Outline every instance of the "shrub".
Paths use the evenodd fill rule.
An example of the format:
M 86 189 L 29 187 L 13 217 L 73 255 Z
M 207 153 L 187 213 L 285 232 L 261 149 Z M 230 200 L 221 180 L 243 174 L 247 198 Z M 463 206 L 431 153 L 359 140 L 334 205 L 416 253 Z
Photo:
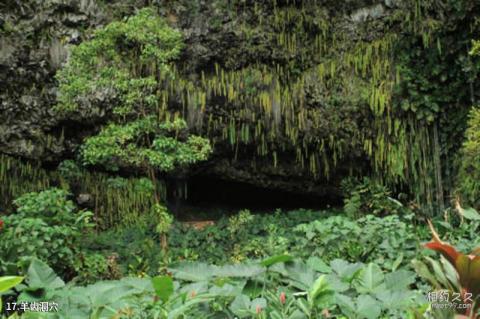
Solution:
M 463 144 L 461 152 L 461 162 L 457 182 L 459 194 L 465 202 L 477 208 L 480 207 L 480 108 L 473 108 L 470 113 L 470 118 L 468 122 L 468 127 L 466 131 L 466 139 Z
M 424 245 L 427 248 L 439 252 L 442 256 L 440 262 L 427 257 L 427 263 L 416 260 L 413 261 L 416 271 L 436 289 L 435 293 L 445 292 L 449 296 L 446 301 L 452 301 L 457 294 L 458 298 L 458 303 L 467 305 L 467 307 L 461 307 L 450 309 L 449 318 L 453 317 L 458 318 L 452 313 L 463 314 L 465 318 L 480 319 L 479 307 L 480 295 L 480 247 L 478 247 L 468 254 L 461 253 L 454 247 L 447 243 L 442 241 L 430 221 L 429 224 L 432 234 L 432 240 Z M 440 303 L 445 300 L 439 300 Z
M 344 204 L 344 209 L 347 214 L 354 216 L 371 214 L 379 216 L 382 216 L 401 213 L 403 207 L 401 203 L 391 197 L 391 191 L 385 186 L 380 183 L 365 177 L 360 181 L 350 178 L 342 181 L 342 188 L 345 195 Z
M 113 279 L 110 274 L 108 262 L 107 258 L 101 254 L 95 253 L 88 253 L 79 255 L 75 258 L 74 263 L 75 270 L 77 274 L 75 279 L 78 283 L 85 284 L 90 284 L 99 281 L 107 279 Z
M 73 275 L 73 265 L 75 256 L 79 250 L 78 241 L 83 231 L 90 226 L 89 222 L 90 212 L 76 211 L 74 203 L 66 198 L 69 193 L 59 189 L 50 189 L 42 192 L 25 194 L 13 202 L 17 207 L 15 213 L 3 218 L 4 225 L 0 233 L 0 273 L 15 273 L 25 258 L 34 256 L 55 266 L 55 270 L 67 276 Z

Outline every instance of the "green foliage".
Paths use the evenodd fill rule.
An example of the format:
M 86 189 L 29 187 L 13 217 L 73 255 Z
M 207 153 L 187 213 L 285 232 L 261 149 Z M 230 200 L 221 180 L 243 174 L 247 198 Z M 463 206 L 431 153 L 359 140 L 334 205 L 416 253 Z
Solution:
M 478 303 L 480 300 L 480 247 L 477 247 L 467 255 L 459 251 L 454 247 L 449 244 L 442 241 L 431 223 L 429 223 L 433 239 L 424 245 L 427 248 L 441 253 L 443 258 L 440 263 L 430 258 L 427 258 L 431 265 L 434 271 L 431 273 L 428 272 L 428 266 L 420 261 L 413 261 L 418 273 L 431 283 L 435 289 L 443 289 L 447 290 L 447 294 L 452 298 L 455 291 L 465 299 L 457 302 L 470 305 L 466 308 L 453 309 L 472 318 L 479 318 L 476 315 L 480 309 Z M 472 213 L 478 214 L 474 210 Z M 468 293 L 469 297 L 465 297 Z
M 115 279 L 109 268 L 107 257 L 106 259 L 104 255 L 97 253 L 83 253 L 78 254 L 74 261 L 74 268 L 76 273 L 75 280 L 78 284 L 91 284 L 96 282 L 100 280 L 111 279 Z
M 232 239 L 239 238 L 240 238 L 247 234 L 248 226 L 248 224 L 252 222 L 254 218 L 249 210 L 241 210 L 238 214 L 233 216 L 229 218 L 228 225 L 228 231 L 229 231 L 232 238 Z
M 166 111 L 166 97 L 168 93 L 161 90 L 162 81 L 173 75 L 170 63 L 178 57 L 183 46 L 181 33 L 171 28 L 150 8 L 144 8 L 135 15 L 118 22 L 113 22 L 102 28 L 95 31 L 92 38 L 72 48 L 71 57 L 63 69 L 57 74 L 60 95 L 55 110 L 66 115 L 71 115 L 86 108 L 88 112 L 95 112 L 96 108 L 102 108 L 113 113 L 111 122 L 102 128 L 98 134 L 85 139 L 80 151 L 80 157 L 83 165 L 88 166 L 98 165 L 115 172 L 121 168 L 134 168 L 144 174 L 148 173 L 151 182 L 153 194 L 156 202 L 160 201 L 155 171 L 169 172 L 207 159 L 213 149 L 207 139 L 193 135 L 189 135 L 186 122 L 177 115 Z M 63 174 L 71 174 L 71 168 L 65 164 L 61 168 Z M 114 218 L 110 214 L 110 223 L 114 223 Z
M 172 77 L 171 62 L 177 58 L 183 46 L 181 33 L 169 27 L 163 19 L 157 15 L 152 8 L 145 8 L 123 21 L 113 22 L 102 28 L 95 31 L 92 38 L 72 48 L 71 57 L 63 69 L 57 74 L 60 94 L 55 110 L 69 116 L 82 111 L 94 112 L 98 107 L 112 113 L 111 122 L 104 126 L 97 135 L 87 137 L 81 147 L 79 158 L 84 166 L 100 166 L 111 171 L 117 171 L 121 168 L 134 169 L 142 174 L 148 174 L 150 184 L 141 179 L 132 188 L 119 178 L 112 180 L 107 195 L 106 206 L 113 202 L 119 203 L 107 210 L 107 220 L 99 220 L 102 224 L 131 223 L 141 215 L 148 215 L 153 210 L 158 210 L 156 206 L 152 208 L 151 202 L 159 203 L 162 199 L 155 171 L 170 172 L 207 159 L 213 149 L 207 139 L 189 134 L 186 122 L 177 115 L 166 111 L 166 93 L 161 90 L 161 85 L 165 78 Z M 71 163 L 63 163 L 59 169 L 62 176 L 79 179 Z M 127 188 L 137 205 L 117 198 L 121 188 Z M 160 231 L 165 233 L 165 225 L 161 225 Z
M 311 258 L 305 262 L 300 260 L 278 262 L 267 268 L 255 263 L 219 266 L 196 263 L 181 264 L 169 270 L 172 276 L 158 276 L 151 278 L 127 278 L 117 281 L 103 281 L 84 287 L 77 287 L 64 284 L 47 265 L 37 260 L 31 262 L 27 275 L 26 285 L 19 286 L 20 295 L 17 301 L 32 301 L 41 299 L 58 303 L 57 318 L 110 318 L 114 316 L 121 318 L 161 318 L 168 319 L 189 317 L 202 318 L 212 317 L 233 318 L 320 318 L 325 311 L 336 317 L 360 318 L 397 317 L 407 313 L 410 307 L 422 305 L 419 292 L 408 288 L 415 278 L 409 271 L 401 271 L 384 273 L 374 264 L 351 264 L 342 260 L 335 260 L 321 271 L 314 269 L 318 261 Z
M 223 218 L 212 225 L 200 230 L 177 223 L 173 227 L 170 234 L 170 251 L 175 256 L 185 258 L 185 254 L 191 258 L 214 263 L 237 262 L 252 258 L 262 258 L 273 255 L 277 255 L 285 253 L 289 250 L 300 252 L 302 248 L 296 244 L 298 238 L 291 230 L 300 223 L 309 222 L 321 217 L 326 213 L 303 210 L 284 212 L 278 211 L 272 215 L 264 215 L 252 214 L 247 210 L 243 210 L 238 214 L 229 218 Z
M 75 161 L 71 160 L 63 160 L 59 165 L 57 169 L 58 173 L 60 174 L 60 176 L 68 181 L 72 182 L 79 180 L 82 176 L 82 171 Z
M 468 122 L 468 127 L 466 133 L 466 139 L 463 144 L 461 152 L 461 160 L 457 184 L 458 190 L 465 202 L 476 207 L 480 207 L 480 108 L 473 108 L 470 113 L 470 118 Z
M 50 225 L 74 224 L 78 217 L 75 213 L 75 206 L 73 202 L 67 199 L 68 193 L 63 190 L 54 188 L 37 193 L 28 193 L 15 200 L 14 203 L 17 207 L 15 217 L 20 218 L 40 218 Z
M 170 72 L 167 63 L 178 56 L 182 48 L 182 40 L 181 33 L 168 27 L 162 19 L 156 15 L 153 9 L 146 8 L 141 10 L 135 15 L 123 21 L 113 22 L 102 28 L 95 31 L 93 38 L 80 44 L 72 49 L 71 56 L 66 67 L 59 71 L 57 77 L 59 81 L 60 98 L 56 109 L 60 111 L 71 111 L 78 108 L 83 99 L 92 97 L 98 92 L 114 90 L 119 103 L 114 106 L 114 112 L 120 115 L 128 115 L 139 105 L 149 106 L 157 102 L 153 95 L 158 82 L 153 75 L 157 69 L 166 73 Z M 143 70 L 148 69 L 149 76 L 142 76 Z
M 55 274 L 54 270 L 50 268 L 47 264 L 37 259 L 32 259 L 29 264 L 26 276 L 26 286 L 22 286 L 17 290 L 21 291 L 21 295 L 19 297 L 20 300 L 43 300 L 42 298 L 47 297 L 48 293 L 52 290 L 64 287 L 65 283 L 62 279 Z
M 371 214 L 379 216 L 392 215 L 399 215 L 406 211 L 403 206 L 399 201 L 392 198 L 391 191 L 385 186 L 375 181 L 365 177 L 361 182 L 350 178 L 342 181 L 342 188 L 345 195 L 344 206 L 345 212 L 351 216 L 362 216 L 367 214 Z
M 6 292 L 18 285 L 23 281 L 24 277 L 16 276 L 3 276 L 5 277 L 0 277 L 0 312 L 1 314 L 3 304 L 2 301 L 1 295 Z
M 74 259 L 81 248 L 77 246 L 83 232 L 91 226 L 89 219 L 93 213 L 82 211 L 77 211 L 73 203 L 66 199 L 67 193 L 59 189 L 52 189 L 37 193 L 28 193 L 15 200 L 16 212 L 3 218 L 4 226 L 0 233 L 0 273 L 10 273 L 18 271 L 18 267 L 22 264 L 22 260 L 30 256 L 35 256 L 54 265 L 56 270 L 70 277 L 73 270 Z
M 476 40 L 472 41 L 472 48 L 470 52 L 471 55 L 480 55 L 480 41 L 474 41 Z
M 109 174 L 87 170 L 78 162 L 71 160 L 62 161 L 57 170 L 47 170 L 41 167 L 40 163 L 30 163 L 8 156 L 0 155 L 0 195 L 5 205 L 3 209 L 7 211 L 14 209 L 13 200 L 26 193 L 43 191 L 55 185 L 77 194 L 89 194 L 91 201 L 87 204 L 95 213 L 94 220 L 98 229 L 104 229 L 108 227 L 114 227 L 125 224 L 131 224 L 142 219 L 151 209 L 155 202 L 155 189 L 161 199 L 164 199 L 166 190 L 163 182 L 158 180 L 154 182 L 149 178 L 135 177 L 126 178 L 118 177 L 113 177 Z
M 162 171 L 170 171 L 179 166 L 187 166 L 196 162 L 206 160 L 211 152 L 211 147 L 207 139 L 196 136 L 189 136 L 185 142 L 180 142 L 175 137 L 163 136 L 169 133 L 175 136 L 186 129 L 186 123 L 180 119 L 176 119 L 172 122 L 158 123 L 154 117 L 146 117 L 124 125 L 110 124 L 97 135 L 86 139 L 82 152 L 82 158 L 85 165 L 99 164 L 111 170 L 118 170 L 118 167 L 137 167 L 144 168 L 153 167 Z M 147 142 L 148 136 L 153 134 L 155 137 L 151 144 Z M 140 140 L 145 141 L 146 145 L 142 146 L 136 143 Z
M 0 195 L 5 206 L 4 209 L 8 209 L 13 208 L 12 202 L 15 199 L 26 193 L 33 192 L 38 192 L 46 189 L 52 186 L 51 174 L 40 167 L 40 163 L 26 162 L 16 158 L 0 154 Z
M 162 234 L 168 233 L 170 229 L 173 222 L 173 218 L 168 212 L 167 208 L 164 206 L 157 204 L 151 209 L 153 210 L 152 214 L 157 218 L 158 222 L 158 223 L 155 229 L 157 233 Z
M 359 218 L 353 218 L 342 216 L 330 216 L 324 211 L 316 212 L 301 210 L 268 215 L 252 214 L 247 212 L 217 221 L 214 225 L 208 226 L 203 229 L 196 229 L 178 222 L 174 222 L 168 234 L 169 239 L 168 264 L 181 260 L 192 260 L 220 264 L 263 258 L 279 255 L 287 255 L 304 258 L 311 256 L 317 256 L 327 261 L 337 258 L 342 258 L 349 261 L 375 262 L 385 270 L 395 270 L 409 263 L 410 259 L 418 254 L 419 238 L 428 238 L 428 232 L 417 229 L 412 223 L 412 215 L 379 217 L 369 215 Z M 156 224 L 152 223 L 149 228 L 131 227 L 107 232 L 89 240 L 87 246 L 96 251 L 103 251 L 107 254 L 114 251 L 119 254 L 121 267 L 126 273 L 130 264 L 153 276 L 159 264 L 163 265 L 159 234 L 155 230 Z M 471 233 L 457 231 L 454 236 L 463 243 L 475 233 L 475 229 L 471 227 Z
M 171 240 L 166 262 L 158 243 L 160 239 L 152 222 L 151 229 L 140 227 L 123 230 L 123 238 L 118 236 L 120 231 L 100 234 L 111 245 L 109 249 L 118 253 L 119 261 L 125 272 L 148 278 L 124 278 L 118 281 L 101 281 L 85 287 L 64 284 L 47 265 L 37 260 L 30 261 L 26 283 L 17 287 L 20 294 L 19 300 L 51 300 L 59 303 L 58 318 L 82 318 L 95 315 L 101 318 L 111 318 L 114 314 L 122 318 L 179 318 L 183 315 L 198 318 L 216 317 L 263 318 L 321 318 L 325 312 L 336 318 L 396 318 L 412 316 L 416 314 L 426 315 L 425 311 L 429 306 L 424 297 L 431 288 L 424 282 L 419 281 L 409 269 L 409 260 L 421 254 L 417 243 L 429 234 L 424 227 L 417 231 L 409 216 L 389 216 L 381 218 L 370 215 L 359 219 L 353 219 L 343 216 L 323 216 L 325 212 L 316 213 L 305 211 L 268 215 L 258 215 L 243 211 L 237 215 L 201 230 L 189 229 L 183 236 L 171 237 L 184 227 L 175 222 L 170 232 Z M 104 278 L 105 266 L 101 266 L 106 247 L 95 238 L 97 246 L 89 245 L 96 253 L 89 258 L 87 254 L 78 254 L 84 273 L 91 266 L 92 278 L 86 274 L 76 279 L 84 283 L 95 282 L 95 277 Z M 286 237 L 286 246 L 276 247 L 280 254 L 274 254 L 274 249 L 265 249 L 256 256 L 247 246 L 254 240 L 269 246 L 270 237 Z M 448 232 L 452 238 L 475 237 L 480 221 L 467 214 L 471 219 L 458 230 Z M 237 253 L 232 250 L 236 241 L 245 247 L 243 263 L 228 264 Z M 190 261 L 195 252 L 201 260 L 216 259 L 221 265 Z M 439 268 L 432 268 L 428 265 L 420 275 L 437 273 Z M 136 264 L 131 263 L 125 268 L 125 261 L 144 258 Z M 443 221 L 436 221 L 446 229 L 453 226 Z M 191 245 L 191 252 L 186 254 L 187 243 Z M 224 253 L 214 256 L 214 251 Z M 261 255 L 267 258 L 258 260 Z M 457 277 L 448 275 L 450 279 Z
M 418 243 L 416 231 L 411 224 L 411 215 L 402 220 L 397 216 L 389 216 L 382 218 L 369 215 L 355 220 L 339 216 L 332 217 L 297 226 L 295 230 L 298 234 L 296 238 L 298 247 L 295 248 L 299 253 L 308 252 L 312 255 L 320 256 L 327 260 L 342 258 L 352 261 L 376 262 L 385 269 L 395 270 L 401 265 L 406 263 L 417 254 Z
M 174 286 L 172 278 L 168 276 L 158 276 L 153 278 L 152 279 L 152 284 L 155 290 L 156 295 L 164 302 L 167 302 L 170 297 L 173 293 L 174 289 Z

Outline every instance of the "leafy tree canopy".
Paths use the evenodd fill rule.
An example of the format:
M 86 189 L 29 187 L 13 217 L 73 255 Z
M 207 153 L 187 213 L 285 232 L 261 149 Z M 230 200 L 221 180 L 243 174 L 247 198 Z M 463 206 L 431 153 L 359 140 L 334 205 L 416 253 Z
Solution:
M 163 78 L 172 76 L 171 63 L 180 55 L 183 45 L 181 32 L 170 28 L 150 7 L 139 11 L 136 15 L 119 22 L 113 22 L 103 28 L 96 31 L 91 39 L 73 48 L 68 63 L 58 74 L 60 94 L 55 110 L 67 113 L 83 108 L 102 107 L 113 112 L 113 121 L 102 128 L 98 135 L 87 138 L 82 148 L 82 160 L 85 165 L 101 165 L 108 169 L 116 170 L 120 167 L 154 168 L 165 172 L 206 159 L 212 150 L 209 141 L 199 136 L 189 135 L 186 123 L 176 114 L 171 116 L 166 110 L 166 93 L 160 89 Z M 163 104 L 165 108 L 158 107 Z

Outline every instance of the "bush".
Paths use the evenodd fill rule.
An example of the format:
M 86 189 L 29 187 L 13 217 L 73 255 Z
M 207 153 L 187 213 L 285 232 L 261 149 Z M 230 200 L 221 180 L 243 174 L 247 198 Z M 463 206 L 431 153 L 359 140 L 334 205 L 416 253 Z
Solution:
M 59 189 L 50 189 L 42 192 L 25 194 L 13 202 L 18 207 L 15 213 L 3 218 L 3 227 L 0 231 L 0 273 L 13 273 L 17 271 L 23 260 L 33 256 L 45 261 L 54 266 L 56 271 L 68 276 L 73 275 L 73 265 L 75 256 L 79 250 L 78 241 L 82 233 L 89 225 L 90 212 L 77 212 L 74 203 L 66 198 L 69 193 Z
M 474 206 L 476 208 L 480 208 L 480 108 L 473 108 L 470 113 L 470 117 L 466 134 L 466 138 L 461 151 L 461 160 L 457 183 L 458 191 L 463 201 L 470 205 Z
M 109 279 L 118 279 L 116 275 L 113 274 L 110 268 L 109 260 L 104 255 L 96 253 L 85 253 L 77 256 L 74 263 L 75 270 L 77 274 L 75 279 L 77 283 L 84 284 L 90 284 L 94 283 L 98 281 Z
M 361 216 L 371 214 L 378 216 L 394 215 L 402 212 L 403 208 L 401 203 L 391 197 L 391 191 L 385 186 L 364 176 L 362 181 L 349 178 L 342 181 L 342 188 L 345 195 L 344 204 L 344 209 L 346 213 L 352 216 Z

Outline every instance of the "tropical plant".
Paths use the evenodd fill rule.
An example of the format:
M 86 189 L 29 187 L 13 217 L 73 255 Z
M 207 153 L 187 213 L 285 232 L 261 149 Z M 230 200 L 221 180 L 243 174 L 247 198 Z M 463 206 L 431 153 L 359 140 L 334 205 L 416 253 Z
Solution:
M 79 241 L 83 233 L 92 226 L 90 220 L 92 213 L 88 211 L 78 211 L 72 201 L 67 199 L 68 192 L 58 189 L 50 189 L 42 192 L 25 194 L 13 202 L 17 207 L 16 212 L 3 218 L 4 228 L 0 233 L 0 273 L 10 273 L 17 272 L 25 257 L 35 256 L 45 261 L 51 262 L 55 266 L 56 270 L 67 276 L 73 276 L 75 255 L 80 251 Z
M 16 276 L 3 276 L 5 277 L 0 277 L 0 315 L 2 311 L 2 304 L 3 306 L 1 295 L 7 292 L 11 289 L 18 285 L 23 281 L 24 277 Z
M 386 269 L 394 270 L 415 256 L 418 245 L 417 238 L 414 227 L 410 222 L 412 216 L 404 216 L 404 219 L 394 215 L 381 218 L 370 214 L 356 220 L 342 216 L 334 216 L 300 225 L 294 228 L 295 232 L 299 234 L 296 239 L 298 247 L 294 251 L 305 251 L 329 260 L 337 258 L 342 258 L 352 261 L 374 261 Z
M 173 76 L 171 63 L 178 57 L 183 46 L 181 33 L 169 27 L 163 19 L 156 14 L 153 8 L 144 8 L 135 15 L 119 22 L 113 22 L 95 31 L 92 38 L 72 48 L 71 57 L 63 69 L 58 72 L 57 77 L 59 84 L 59 98 L 55 110 L 62 113 L 71 115 L 83 111 L 89 114 L 97 112 L 113 112 L 113 121 L 104 126 L 97 135 L 86 138 L 81 150 L 81 159 L 85 166 L 99 165 L 109 170 L 116 171 L 120 168 L 134 168 L 148 174 L 155 188 L 156 202 L 161 203 L 157 188 L 156 171 L 169 172 L 207 159 L 212 150 L 209 141 L 199 136 L 189 135 L 186 122 L 175 113 L 167 111 L 166 98 L 167 92 L 161 90 L 161 83 L 167 78 Z
M 344 204 L 344 209 L 346 213 L 352 216 L 360 216 L 368 214 L 371 214 L 379 216 L 392 215 L 398 215 L 405 211 L 403 205 L 397 200 L 393 198 L 390 190 L 385 186 L 378 182 L 366 177 L 365 177 L 360 181 L 350 178 L 344 179 L 342 182 L 342 189 L 345 195 Z
M 431 282 L 436 289 L 446 289 L 448 292 L 449 300 L 452 301 L 456 292 L 459 297 L 458 303 L 466 306 L 454 309 L 459 313 L 463 314 L 468 318 L 477 318 L 477 314 L 480 309 L 480 248 L 475 249 L 468 255 L 459 252 L 451 245 L 442 241 L 430 221 L 429 224 L 433 238 L 433 240 L 425 244 L 426 248 L 440 252 L 447 262 L 442 261 L 442 265 L 430 259 L 430 263 L 434 271 L 433 275 L 429 273 L 425 265 L 418 261 L 415 263 L 418 272 L 430 282 Z

